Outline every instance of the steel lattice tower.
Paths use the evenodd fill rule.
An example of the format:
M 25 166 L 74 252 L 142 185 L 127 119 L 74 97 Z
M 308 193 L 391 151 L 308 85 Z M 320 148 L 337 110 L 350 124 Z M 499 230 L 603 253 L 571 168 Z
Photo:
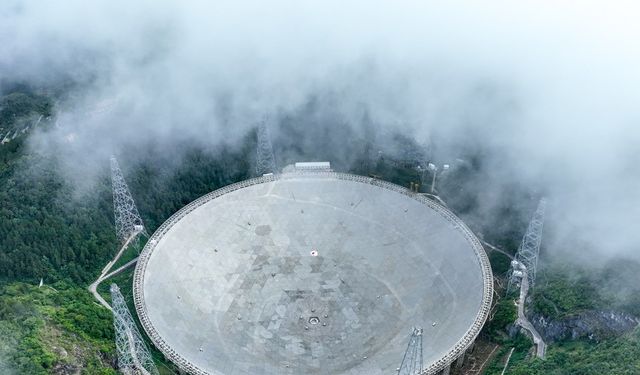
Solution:
M 276 173 L 276 168 L 275 159 L 272 145 L 266 119 L 263 119 L 258 126 L 257 133 L 257 149 L 256 172 L 258 176 L 270 173 Z
M 546 206 L 546 199 L 542 198 L 539 203 L 537 209 L 530 222 L 518 250 L 514 261 L 512 261 L 508 286 L 508 292 L 516 285 L 520 283 L 519 279 L 526 274 L 528 279 L 529 287 L 533 287 L 535 281 L 537 269 L 539 253 L 542 236 L 543 225 Z
M 421 374 L 423 369 L 423 353 L 422 338 L 423 332 L 422 328 L 414 328 L 410 337 L 408 345 L 401 364 L 398 370 L 398 375 L 412 375 Z
M 125 300 L 116 284 L 111 284 L 110 290 L 111 294 L 116 342 L 116 346 L 118 358 L 118 367 L 121 372 L 126 375 L 158 375 L 158 371 L 152 359 L 148 348 L 143 340 L 141 335 L 127 307 Z
M 144 231 L 144 225 L 119 166 L 116 159 L 113 155 L 110 159 L 112 178 L 112 182 L 114 209 L 115 218 L 116 234 L 121 243 L 124 243 L 130 236 Z

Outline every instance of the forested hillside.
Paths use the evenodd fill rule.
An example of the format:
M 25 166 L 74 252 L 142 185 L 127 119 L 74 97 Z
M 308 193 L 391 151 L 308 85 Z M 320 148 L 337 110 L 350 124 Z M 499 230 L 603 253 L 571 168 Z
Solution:
M 94 166 L 98 178 L 80 190 L 61 171 L 61 160 L 40 153 L 29 142 L 30 133 L 51 131 L 53 102 L 50 98 L 25 91 L 8 93 L 0 99 L 0 127 L 15 134 L 15 126 L 31 126 L 0 146 L 0 374 L 115 374 L 115 351 L 111 315 L 95 303 L 86 288 L 116 251 L 118 246 L 115 235 L 108 159 Z M 117 156 L 147 229 L 151 233 L 174 212 L 205 193 L 251 176 L 254 168 L 255 136 L 249 132 L 239 144 L 208 149 L 178 143 L 173 150 L 158 150 L 146 144 Z M 501 374 L 505 357 L 511 347 L 516 347 L 507 374 L 640 374 L 638 333 L 609 334 L 598 336 L 562 337 L 550 347 L 547 361 L 530 360 L 530 341 L 508 329 L 516 318 L 512 300 L 503 297 L 481 336 L 482 340 L 501 347 L 488 367 L 487 374 Z M 640 264 L 622 258 L 593 269 L 572 264 L 546 263 L 533 294 L 531 310 L 536 316 L 563 322 L 587 314 L 611 310 L 635 317 L 640 316 L 640 288 L 633 283 L 640 271 Z M 300 114 L 282 121 L 279 132 L 289 135 L 275 141 L 277 158 L 280 165 L 299 160 L 328 159 L 340 170 L 379 177 L 407 187 L 412 183 L 423 183 L 426 176 L 397 152 L 382 153 L 383 146 L 366 139 L 357 138 L 351 129 L 338 127 L 329 131 L 321 126 L 324 119 L 311 120 L 313 128 L 306 132 L 296 124 L 306 117 Z M 452 208 L 489 241 L 513 254 L 527 224 L 520 212 L 529 212 L 535 203 L 532 193 L 514 185 L 507 187 L 500 203 L 490 214 L 493 218 L 477 214 L 479 203 L 477 191 L 483 189 L 482 159 L 471 159 L 453 166 L 440 182 L 441 194 Z M 492 251 L 489 255 L 497 279 L 502 283 L 510 258 Z M 125 273 L 114 279 L 130 294 L 131 273 Z M 399 136 L 397 149 L 407 151 L 417 146 Z M 166 161 L 174 156 L 179 151 L 179 165 Z M 169 367 L 162 366 L 162 374 L 173 373 Z M 420 191 L 427 192 L 429 187 L 421 184 Z M 350 150 L 336 154 L 333 149 Z M 38 289 L 40 278 L 46 284 Z M 103 294 L 107 287 L 106 283 L 101 286 Z M 162 357 L 155 351 L 159 364 Z
M 4 250 L 0 254 L 0 279 L 5 281 L 16 280 L 35 282 L 42 278 L 51 283 L 61 280 L 79 283 L 88 281 L 104 261 L 109 257 L 116 245 L 110 222 L 111 203 L 110 198 L 111 192 L 105 184 L 97 185 L 92 197 L 82 202 L 72 200 L 71 187 L 56 173 L 56 160 L 47 160 L 26 152 L 25 140 L 21 139 L 0 147 L 3 163 L 0 184 L 0 247 Z
M 575 341 L 564 343 L 550 348 L 545 360 L 525 361 L 519 362 L 509 369 L 508 374 L 513 375 L 563 375 L 567 374 L 594 375 L 606 374 L 625 375 L 636 375 L 640 373 L 640 328 L 622 337 L 607 340 L 595 344 L 582 341 Z
M 89 374 L 114 375 L 115 355 L 114 335 L 110 312 L 94 303 L 91 295 L 83 289 L 73 287 L 63 282 L 59 282 L 49 286 L 39 287 L 22 283 L 14 283 L 0 287 L 0 365 L 0 374 L 27 374 L 31 375 L 84 373 Z
M 69 182 L 64 180 L 57 171 L 56 160 L 47 160 L 29 151 L 23 138 L 1 147 L 0 208 L 0 281 L 18 280 L 36 282 L 41 278 L 50 283 L 61 280 L 81 284 L 90 281 L 113 255 L 117 247 L 114 231 L 111 189 L 106 160 L 102 167 L 104 175 L 91 190 L 78 197 Z M 152 231 L 169 216 L 187 203 L 212 190 L 247 177 L 249 169 L 242 157 L 244 150 L 229 151 L 224 149 L 213 155 L 199 150 L 193 150 L 185 156 L 184 168 L 178 171 L 156 164 L 138 163 L 133 166 L 126 167 L 126 160 L 120 161 L 126 171 L 130 187 L 149 230 Z

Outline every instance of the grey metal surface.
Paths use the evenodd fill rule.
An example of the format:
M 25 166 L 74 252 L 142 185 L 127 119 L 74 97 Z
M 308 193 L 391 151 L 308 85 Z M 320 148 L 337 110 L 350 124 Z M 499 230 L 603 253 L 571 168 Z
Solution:
M 141 322 L 156 346 L 183 369 L 196 374 L 236 375 L 247 374 L 394 374 L 403 356 L 411 327 L 424 326 L 424 363 L 428 373 L 434 373 L 448 365 L 473 342 L 488 314 L 492 293 L 492 276 L 485 253 L 475 236 L 445 208 L 395 185 L 365 177 L 329 172 L 307 172 L 261 177 L 225 187 L 199 199 L 178 212 L 156 231 L 141 254 L 134 277 L 134 299 Z

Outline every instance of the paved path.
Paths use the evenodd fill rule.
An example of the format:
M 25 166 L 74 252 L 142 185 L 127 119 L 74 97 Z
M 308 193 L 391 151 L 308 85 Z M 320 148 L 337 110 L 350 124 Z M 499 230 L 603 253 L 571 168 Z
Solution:
M 506 360 L 505 365 L 502 371 L 501 375 L 504 375 L 510 361 L 510 359 L 515 349 L 515 347 L 512 347 L 510 351 Z
M 499 252 L 510 258 L 512 261 L 514 258 L 515 257 L 504 250 L 503 250 L 487 242 L 483 241 L 481 241 L 483 245 L 487 246 L 488 247 L 492 250 Z
M 96 300 L 107 309 L 111 310 L 111 307 L 97 291 L 97 289 L 101 282 L 112 276 L 114 276 L 119 273 L 123 271 L 137 261 L 137 257 L 109 274 L 109 271 L 122 255 L 131 242 L 135 239 L 139 232 L 135 232 L 127 239 L 120 249 L 116 255 L 103 269 L 100 275 L 88 288 L 88 289 L 93 295 Z
M 129 341 L 129 346 L 130 352 L 133 362 L 133 363 L 137 370 L 135 375 L 151 375 L 144 367 L 140 361 L 137 354 L 136 347 L 136 342 L 132 333 L 131 330 L 127 329 L 126 334 Z
M 135 232 L 124 243 L 116 255 L 103 269 L 100 276 L 88 287 L 89 291 L 91 292 L 101 305 L 112 311 L 111 307 L 97 291 L 97 289 L 101 282 L 122 272 L 137 262 L 137 257 L 128 262 L 122 266 L 111 272 L 109 272 L 113 266 L 123 254 L 124 250 L 126 250 L 131 242 L 135 239 L 139 232 Z M 136 375 L 150 375 L 148 371 L 143 367 L 139 360 L 137 355 L 135 341 L 133 335 L 129 329 L 126 332 L 133 361 L 136 368 Z
M 121 273 L 136 263 L 138 259 L 138 257 L 136 257 L 125 264 L 121 266 L 115 270 L 105 275 L 102 279 L 103 280 L 113 277 Z
M 541 336 L 535 328 L 528 319 L 524 313 L 524 305 L 525 301 L 528 291 L 529 287 L 528 280 L 526 273 L 522 277 L 520 293 L 520 297 L 517 304 L 518 308 L 518 318 L 515 323 L 530 332 L 537 349 L 536 354 L 537 357 L 543 359 L 545 355 L 546 349 L 546 345 Z

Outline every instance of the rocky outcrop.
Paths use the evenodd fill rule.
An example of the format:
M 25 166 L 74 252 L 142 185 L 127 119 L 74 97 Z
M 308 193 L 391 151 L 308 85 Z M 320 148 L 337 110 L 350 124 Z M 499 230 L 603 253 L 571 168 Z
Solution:
M 529 319 L 547 342 L 554 342 L 566 340 L 585 339 L 596 341 L 617 336 L 630 331 L 640 324 L 640 319 L 628 314 L 612 311 L 589 311 L 558 319 L 550 319 L 538 314 L 533 314 Z
M 59 375 L 77 375 L 81 374 L 81 370 L 82 370 L 79 366 L 71 364 L 61 363 L 59 363 L 54 366 L 51 370 L 52 374 Z

